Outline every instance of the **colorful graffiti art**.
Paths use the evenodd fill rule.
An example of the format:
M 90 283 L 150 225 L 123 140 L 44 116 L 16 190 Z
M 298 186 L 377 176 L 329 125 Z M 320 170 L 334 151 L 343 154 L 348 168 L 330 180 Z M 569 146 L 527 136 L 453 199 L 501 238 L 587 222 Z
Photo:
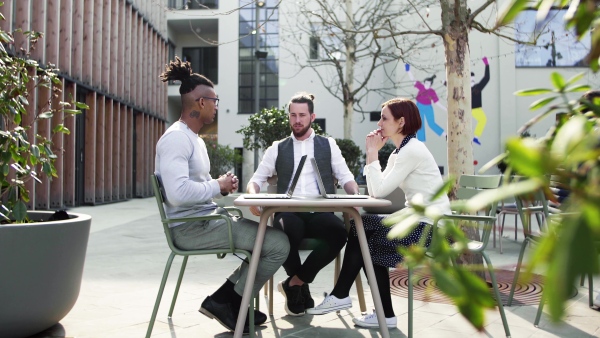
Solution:
M 482 107 L 482 91 L 489 81 L 490 77 L 489 63 L 487 57 L 483 57 L 482 60 L 485 66 L 485 71 L 484 76 L 479 83 L 475 84 L 475 76 L 473 72 L 471 72 L 471 77 L 472 115 L 476 122 L 473 141 L 476 144 L 481 145 L 480 139 L 487 123 L 487 117 Z
M 438 136 L 445 137 L 446 133 L 442 127 L 436 123 L 433 108 L 433 104 L 436 104 L 438 107 L 447 112 L 447 108 L 440 103 L 438 96 L 434 89 L 431 87 L 436 76 L 434 75 L 423 80 L 424 82 L 416 81 L 410 69 L 410 65 L 405 63 L 405 70 L 413 82 L 414 80 L 414 87 L 418 89 L 418 92 L 416 98 L 416 103 L 420 113 L 422 122 L 422 127 L 418 130 L 417 135 L 418 140 L 425 142 L 426 140 L 426 131 L 425 129 L 426 123 Z

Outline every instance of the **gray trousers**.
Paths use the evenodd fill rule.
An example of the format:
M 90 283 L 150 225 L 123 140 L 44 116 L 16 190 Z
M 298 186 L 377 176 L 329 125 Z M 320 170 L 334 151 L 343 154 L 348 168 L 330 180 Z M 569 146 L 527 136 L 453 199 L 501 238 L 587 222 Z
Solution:
M 227 224 L 224 220 L 210 220 L 184 223 L 171 229 L 174 244 L 182 250 L 225 248 L 229 247 L 229 236 Z M 271 227 L 267 227 L 259 261 L 253 289 L 254 296 L 280 267 L 287 258 L 289 251 L 289 242 L 287 236 L 283 231 Z M 232 215 L 232 239 L 235 247 L 252 252 L 255 242 L 259 223 Z M 228 278 L 234 285 L 235 292 L 242 296 L 246 281 L 249 266 L 247 262 L 243 262 Z M 212 213 L 229 214 L 224 208 L 218 208 Z

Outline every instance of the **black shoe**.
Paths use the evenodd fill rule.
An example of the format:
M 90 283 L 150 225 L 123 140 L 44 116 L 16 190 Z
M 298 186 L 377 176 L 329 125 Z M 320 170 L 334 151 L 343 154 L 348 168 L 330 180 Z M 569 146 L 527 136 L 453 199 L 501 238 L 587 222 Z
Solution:
M 255 309 L 254 312 L 254 324 L 256 325 L 260 325 L 264 324 L 267 320 L 267 315 L 264 313 L 260 312 L 260 311 Z M 249 324 L 249 317 L 247 314 L 245 324 L 247 327 Z
M 278 289 L 283 295 L 286 299 L 285 306 L 285 310 L 288 315 L 295 316 L 300 316 L 304 315 L 305 311 L 304 299 L 301 286 L 289 286 L 289 282 L 290 278 L 278 283 Z
M 314 300 L 311 296 L 311 295 L 308 283 L 304 283 L 302 286 L 302 293 L 304 300 L 304 307 L 305 309 L 314 308 L 315 304 Z
M 216 319 L 219 323 L 229 330 L 234 332 L 235 328 L 237 319 L 237 313 L 232 307 L 230 303 L 221 304 L 214 301 L 209 295 L 202 303 L 199 312 L 203 314 L 212 319 Z M 247 323 L 244 327 L 243 333 L 249 333 L 249 327 Z

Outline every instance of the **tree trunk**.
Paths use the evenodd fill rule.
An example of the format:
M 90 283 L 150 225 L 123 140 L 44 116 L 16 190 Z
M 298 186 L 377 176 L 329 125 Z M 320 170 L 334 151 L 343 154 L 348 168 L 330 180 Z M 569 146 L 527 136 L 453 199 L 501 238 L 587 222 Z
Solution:
M 356 45 L 355 34 L 348 34 L 347 38 L 345 42 L 346 52 L 345 86 L 343 85 L 344 118 L 344 139 L 352 139 L 353 116 L 354 112 L 354 77 L 355 55 Z M 345 0 L 346 8 L 346 29 L 349 31 L 354 29 L 353 16 L 353 5 L 352 7 L 353 0 Z
M 469 30 L 467 23 L 469 13 L 466 0 L 440 0 L 442 11 L 442 25 L 445 29 L 443 38 L 444 42 L 446 62 L 446 71 L 448 94 L 448 111 L 447 140 L 448 174 L 458 179 L 463 174 L 474 174 L 472 141 L 473 137 L 472 128 L 471 103 L 470 77 Z M 483 262 L 480 255 L 465 255 L 460 258 L 461 263 L 478 266 L 482 266 Z M 463 226 L 462 229 L 470 239 L 479 240 L 479 234 L 473 227 Z M 451 191 L 450 199 L 456 199 L 456 184 Z

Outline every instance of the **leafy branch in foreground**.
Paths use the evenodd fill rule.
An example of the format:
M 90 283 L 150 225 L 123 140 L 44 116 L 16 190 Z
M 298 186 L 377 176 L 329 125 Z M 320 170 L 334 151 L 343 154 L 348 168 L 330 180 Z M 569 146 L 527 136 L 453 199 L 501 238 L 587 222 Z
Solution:
M 6 220 L 13 219 L 16 223 L 28 222 L 26 203 L 30 201 L 30 192 L 26 183 L 33 180 L 41 184 L 40 175 L 45 175 L 49 180 L 58 175 L 54 163 L 57 158 L 57 150 L 53 149 L 52 136 L 38 134 L 36 126 L 38 122 L 51 119 L 55 114 L 64 114 L 62 119 L 80 113 L 80 109 L 88 109 L 85 104 L 77 102 L 60 102 L 57 107 L 53 107 L 51 98 L 30 120 L 26 119 L 29 102 L 37 90 L 45 88 L 51 91 L 54 99 L 62 90 L 62 82 L 57 74 L 58 70 L 52 64 L 42 68 L 35 60 L 28 59 L 29 52 L 25 53 L 25 57 L 10 55 L 4 46 L 14 44 L 12 35 L 0 30 L 0 174 L 1 197 L 0 208 L 0 216 Z M 38 32 L 24 32 L 30 43 L 30 51 L 43 35 Z M 69 135 L 69 131 L 62 122 L 52 127 L 52 134 L 60 133 Z

